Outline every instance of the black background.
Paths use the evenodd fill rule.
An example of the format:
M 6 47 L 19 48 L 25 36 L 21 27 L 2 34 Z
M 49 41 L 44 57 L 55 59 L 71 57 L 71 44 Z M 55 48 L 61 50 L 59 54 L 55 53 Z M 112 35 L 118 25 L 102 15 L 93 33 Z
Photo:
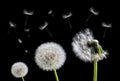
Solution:
M 98 63 L 98 81 L 115 81 L 112 79 L 115 79 L 114 75 L 115 71 L 114 67 L 115 65 L 113 61 L 114 57 L 112 49 L 113 37 L 113 30 L 112 32 L 113 26 L 112 28 L 108 28 L 105 38 L 103 38 L 103 33 L 105 28 L 101 26 L 102 21 L 103 22 L 108 22 L 112 23 L 112 6 L 111 2 L 107 1 L 97 1 L 83 0 L 85 1 L 73 2 L 56 2 L 46 2 L 48 1 L 42 2 L 37 2 L 33 1 L 29 2 L 20 2 L 22 3 L 16 2 L 12 2 L 8 5 L 2 8 L 2 12 L 1 18 L 2 22 L 2 26 L 0 30 L 0 45 L 2 49 L 1 50 L 1 77 L 3 81 L 21 81 L 21 79 L 14 78 L 11 73 L 11 67 L 14 62 L 16 62 L 20 61 L 24 62 L 28 65 L 29 71 L 27 75 L 26 77 L 25 75 L 25 81 L 55 81 L 55 78 L 53 72 L 47 72 L 42 70 L 38 68 L 34 61 L 34 54 L 37 47 L 41 44 L 47 42 L 54 42 L 58 43 L 63 46 L 66 52 L 67 56 L 66 62 L 65 63 L 63 67 L 61 67 L 58 71 L 57 70 L 60 81 L 66 81 L 70 80 L 77 81 L 92 81 L 93 76 L 93 64 L 91 63 L 86 63 L 77 58 L 73 53 L 71 44 L 73 36 L 81 30 L 82 30 L 86 28 L 90 28 L 93 32 L 95 39 L 98 39 L 103 48 L 104 49 L 108 50 L 109 54 L 108 58 L 103 60 Z M 85 23 L 85 21 L 90 14 L 89 8 L 92 7 L 92 6 L 101 13 L 97 16 L 92 16 L 89 21 Z M 34 12 L 34 15 L 28 17 L 28 22 L 26 26 L 24 26 L 26 16 L 22 13 L 24 9 L 31 10 Z M 39 26 L 46 21 L 50 24 L 47 27 L 50 32 L 52 33 L 53 37 L 51 37 L 44 29 L 43 31 L 39 30 Z M 62 14 L 66 13 L 67 12 L 72 12 L 72 17 L 71 15 L 70 20 L 72 27 L 72 29 L 70 29 L 69 25 L 67 20 L 62 18 Z M 16 23 L 16 28 L 10 28 L 9 23 L 9 21 L 12 21 Z M 24 32 L 24 28 L 29 28 L 31 29 L 29 33 Z M 51 9 L 53 12 L 53 16 L 48 14 L 48 11 Z M 18 38 L 20 38 L 23 42 L 22 44 L 18 44 Z M 25 53 L 25 50 L 28 50 L 28 53 Z M 27 36 L 30 35 L 30 37 Z

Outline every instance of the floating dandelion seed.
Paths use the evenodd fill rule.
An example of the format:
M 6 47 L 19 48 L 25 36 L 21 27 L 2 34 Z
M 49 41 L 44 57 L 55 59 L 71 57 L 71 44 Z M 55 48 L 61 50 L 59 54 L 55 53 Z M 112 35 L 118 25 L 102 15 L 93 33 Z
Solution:
M 54 16 L 53 13 L 54 12 L 50 9 L 48 12 L 48 14 Z
M 112 27 L 112 24 L 111 23 L 103 22 L 102 23 L 102 27 L 106 27 L 105 28 L 103 35 L 103 38 L 105 38 L 105 35 L 107 31 L 107 29 Z
M 36 50 L 35 55 L 35 61 L 36 63 L 39 67 L 40 68 L 47 71 L 52 71 L 53 69 L 56 79 L 56 81 L 59 81 L 57 74 L 56 69 L 60 69 L 64 63 L 66 59 L 66 54 L 64 50 L 59 44 L 52 42 L 46 42 L 48 43 L 44 43 L 39 46 Z
M 91 6 L 90 11 L 91 13 L 95 15 L 99 15 L 99 12 L 95 9 L 92 7 Z
M 35 13 L 33 11 L 25 10 L 22 12 L 27 15 L 33 15 Z
M 42 25 L 42 26 L 39 27 L 40 30 L 44 30 L 44 28 L 51 37 L 53 36 L 49 30 L 47 29 L 48 23 L 46 20 Z
M 30 28 L 24 28 L 25 33 L 26 32 L 29 32 L 30 30 Z
M 22 41 L 20 38 L 19 39 L 18 37 L 18 41 L 21 45 Z
M 19 45 L 22 44 L 23 41 L 19 38 L 17 39 L 19 44 L 18 43 L 17 47 L 21 46 Z
M 110 23 L 102 22 L 102 27 L 109 28 L 113 27 L 112 26 L 112 24 Z
M 93 15 L 97 15 L 95 16 L 99 15 L 99 13 L 96 9 L 95 10 L 92 6 L 89 10 L 91 13 L 85 21 L 85 22 L 89 22 L 88 21 L 92 16 Z
M 64 19 L 68 18 L 72 16 L 72 13 L 71 12 L 67 12 L 67 13 L 62 15 L 63 19 Z
M 25 27 L 27 24 L 28 20 L 28 16 L 33 15 L 35 13 L 32 11 L 28 10 L 24 9 L 26 10 L 23 10 L 23 14 L 27 15 L 26 16 L 25 23 Z
M 17 62 L 13 64 L 11 68 L 11 72 L 14 77 L 18 78 L 22 78 L 23 81 L 25 81 L 24 78 L 27 74 L 28 72 L 28 68 L 26 64 L 22 62 Z
M 16 24 L 14 22 L 10 21 L 9 22 L 10 27 L 15 28 L 16 28 Z
M 27 37 L 30 37 L 30 33 L 29 33 L 31 29 L 29 28 L 24 28 L 24 30 L 27 34 Z
M 86 62 L 94 62 L 94 70 L 93 81 L 97 81 L 97 61 L 102 60 L 107 57 L 105 56 L 108 54 L 107 51 L 104 51 L 98 41 L 99 40 L 95 40 L 91 31 L 87 28 L 88 29 L 84 29 L 86 30 L 80 32 L 75 35 L 75 37 L 73 37 L 72 48 L 73 46 L 73 51 L 77 57 Z
M 28 53 L 28 50 L 25 50 L 25 53 Z
M 63 20 L 64 19 L 68 19 L 67 20 L 69 24 L 70 28 L 72 28 L 72 26 L 70 22 L 70 17 L 72 16 L 72 12 L 67 12 L 67 13 L 62 15 Z
M 9 21 L 9 26 L 10 26 L 8 30 L 8 34 L 9 34 L 14 30 L 16 30 L 16 26 L 15 22 Z
M 49 9 L 48 14 L 52 14 L 52 10 L 50 10 Z
M 48 26 L 48 22 L 44 22 L 42 26 L 38 27 L 41 29 L 39 30 L 43 30 Z

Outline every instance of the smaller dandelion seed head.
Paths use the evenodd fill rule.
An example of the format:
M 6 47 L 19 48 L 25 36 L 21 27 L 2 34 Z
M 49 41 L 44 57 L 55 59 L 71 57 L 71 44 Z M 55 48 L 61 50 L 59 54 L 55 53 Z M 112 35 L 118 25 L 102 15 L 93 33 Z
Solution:
M 104 59 L 102 58 L 106 58 L 107 52 L 101 49 L 102 53 L 101 51 L 101 54 L 98 54 L 98 44 L 100 47 L 99 42 L 99 41 L 95 39 L 94 38 L 92 32 L 91 33 L 90 29 L 86 28 L 88 29 L 86 29 L 83 31 L 81 31 L 73 37 L 72 48 L 73 46 L 73 51 L 77 57 L 78 57 L 82 60 L 86 62 L 91 62 L 95 59 L 99 60 L 97 61 Z
M 67 12 L 67 13 L 62 15 L 63 19 L 64 19 L 68 18 L 72 16 L 72 12 Z
M 39 67 L 40 68 L 47 71 L 50 71 L 54 69 L 59 69 L 61 66 L 62 68 L 62 66 L 64 63 L 66 59 L 66 54 L 64 50 L 59 44 L 52 42 L 48 42 L 43 44 L 42 44 L 36 49 L 35 56 L 35 61 L 36 63 Z
M 10 27 L 15 28 L 16 28 L 16 24 L 14 22 L 10 21 L 9 22 Z
M 26 15 L 33 15 L 35 13 L 33 11 L 27 10 L 26 9 L 22 12 Z
M 18 78 L 25 77 L 26 76 L 28 72 L 28 68 L 26 64 L 23 62 L 17 62 L 13 64 L 11 68 L 11 72 L 14 77 Z
M 39 27 L 40 30 L 44 30 L 48 25 L 48 24 L 47 20 L 46 22 L 44 22 L 42 26 Z
M 111 28 L 112 27 L 112 23 L 102 22 L 102 27 Z
M 99 15 L 99 12 L 95 9 L 92 7 L 91 6 L 90 11 L 91 13 L 95 15 Z

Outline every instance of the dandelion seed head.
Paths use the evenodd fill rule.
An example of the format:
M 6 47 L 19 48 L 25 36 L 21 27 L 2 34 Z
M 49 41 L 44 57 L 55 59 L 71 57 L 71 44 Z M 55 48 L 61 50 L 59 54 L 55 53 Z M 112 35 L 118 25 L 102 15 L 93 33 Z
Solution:
M 44 22 L 42 26 L 39 27 L 40 30 L 44 30 L 48 25 L 48 22 Z
M 28 72 L 28 68 L 26 64 L 22 62 L 17 62 L 13 64 L 11 68 L 11 72 L 14 77 L 18 78 L 25 77 L 26 76 Z
M 68 18 L 72 16 L 72 12 L 68 12 L 68 13 L 62 15 L 63 19 L 64 19 Z
M 35 61 L 36 63 L 39 67 L 40 68 L 47 71 L 52 71 L 54 69 L 59 69 L 61 66 L 62 68 L 62 66 L 64 63 L 66 59 L 66 54 L 64 50 L 59 44 L 52 42 L 46 42 L 48 43 L 44 43 L 39 46 L 36 50 L 35 55 Z
M 112 24 L 110 23 L 102 22 L 102 27 L 111 28 L 112 26 Z
M 91 6 L 90 11 L 91 13 L 95 15 L 99 15 L 99 12 L 97 11 L 92 7 Z
M 101 51 L 103 51 L 102 54 L 99 55 L 96 51 L 98 51 L 94 48 L 97 48 L 95 47 L 99 45 L 99 41 L 95 39 L 94 40 L 93 33 L 89 30 L 91 29 L 86 28 L 88 29 L 83 30 L 85 31 L 80 31 L 79 33 L 74 36 L 76 37 L 73 37 L 72 48 L 73 46 L 73 51 L 77 57 L 86 62 L 91 62 L 95 59 L 99 60 L 97 61 L 104 59 L 102 58 L 106 58 L 106 56 L 107 52 L 103 50 Z M 95 52 L 94 54 L 92 53 Z

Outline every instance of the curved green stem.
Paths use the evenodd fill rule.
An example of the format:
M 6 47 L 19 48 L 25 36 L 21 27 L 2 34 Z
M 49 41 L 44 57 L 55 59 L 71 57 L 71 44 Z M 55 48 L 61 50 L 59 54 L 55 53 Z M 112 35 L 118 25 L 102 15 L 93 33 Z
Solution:
M 56 69 L 54 69 L 54 73 L 56 80 L 56 81 L 60 81 L 59 80 Z
M 25 81 L 23 75 L 22 77 L 22 81 Z
M 96 58 L 94 61 L 94 68 L 93 72 L 94 70 L 93 74 L 94 72 L 93 77 L 93 81 L 97 81 L 97 74 L 98 64 Z
M 102 46 L 98 44 L 97 49 L 98 54 L 101 55 L 103 51 L 102 47 L 100 47 Z

